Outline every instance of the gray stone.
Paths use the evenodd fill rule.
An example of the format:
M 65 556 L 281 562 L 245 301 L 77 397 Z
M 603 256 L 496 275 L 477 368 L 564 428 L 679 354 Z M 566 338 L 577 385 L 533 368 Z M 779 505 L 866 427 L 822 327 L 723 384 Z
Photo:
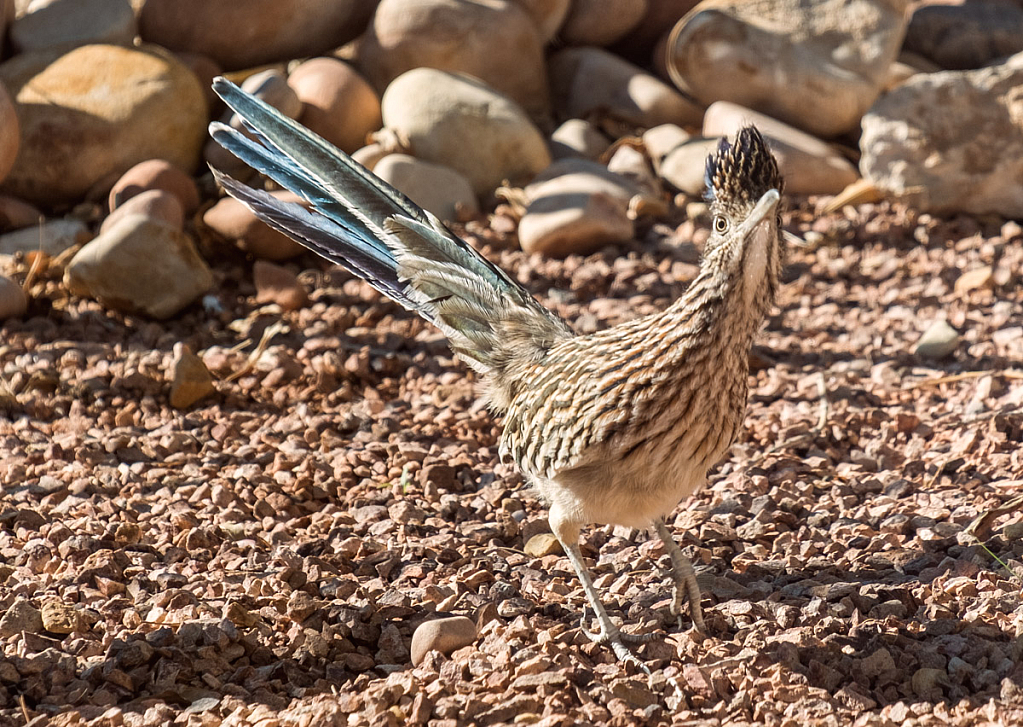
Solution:
M 916 344 L 914 351 L 919 357 L 930 359 L 940 359 L 952 353 L 957 347 L 959 340 L 959 333 L 943 319 L 932 324 L 924 333 Z
M 1023 97 L 1017 91 L 1023 84 L 1023 52 L 1010 57 L 1005 63 L 971 71 L 948 71 L 914 76 L 878 100 L 862 120 L 860 171 L 865 179 L 889 195 L 902 198 L 924 211 L 943 213 L 994 214 L 1009 218 L 1023 217 L 1023 121 Z
M 979 68 L 993 60 L 1023 51 L 1023 9 L 1016 4 L 1002 0 L 972 0 L 962 4 L 922 4 L 913 11 L 907 30 L 904 47 L 930 60 L 945 69 L 960 70 Z

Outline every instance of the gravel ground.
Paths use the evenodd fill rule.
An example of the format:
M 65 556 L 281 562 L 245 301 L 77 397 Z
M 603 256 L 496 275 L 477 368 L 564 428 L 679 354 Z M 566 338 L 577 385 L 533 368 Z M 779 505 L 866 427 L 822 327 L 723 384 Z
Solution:
M 678 509 L 673 527 L 700 570 L 710 633 L 702 638 L 670 618 L 666 552 L 642 533 L 610 528 L 587 529 L 583 545 L 613 619 L 664 635 L 638 650 L 653 677 L 622 667 L 578 631 L 583 594 L 562 554 L 526 555 L 523 544 L 546 529 L 544 514 L 512 469 L 496 462 L 499 422 L 475 401 L 473 375 L 453 359 L 440 334 L 344 273 L 302 257 L 312 303 L 295 313 L 256 303 L 248 261 L 205 238 L 204 253 L 214 261 L 223 311 L 196 308 L 168 323 L 121 316 L 64 292 L 59 259 L 38 274 L 29 317 L 0 325 L 0 725 L 463 725 L 528 724 L 1007 725 L 1023 723 L 1023 540 L 1018 495 L 1023 489 L 1023 229 L 1013 223 L 966 218 L 938 221 L 883 204 L 822 216 L 811 198 L 786 217 L 786 226 L 813 244 L 792 251 L 779 304 L 754 352 L 747 429 L 700 495 Z M 583 332 L 664 308 L 695 275 L 703 224 L 650 225 L 633 248 L 560 261 L 524 256 L 506 233 L 515 226 L 500 214 L 489 223 L 467 222 L 467 236 Z M 470 616 L 480 627 L 475 645 L 410 666 L 409 645 L 415 627 L 441 612 Z M 172 348 L 181 341 L 199 353 L 218 380 L 216 395 L 183 412 L 169 405 Z M 938 363 L 913 354 L 920 333 L 942 316 L 962 333 L 957 351 Z M 265 331 L 276 334 L 249 360 Z M 958 283 L 964 270 L 992 268 Z

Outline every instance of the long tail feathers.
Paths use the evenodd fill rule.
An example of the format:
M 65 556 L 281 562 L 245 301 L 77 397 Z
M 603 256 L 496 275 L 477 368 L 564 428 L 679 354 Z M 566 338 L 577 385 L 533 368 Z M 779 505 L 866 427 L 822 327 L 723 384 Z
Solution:
M 212 137 L 241 160 L 311 203 L 312 209 L 282 201 L 265 192 L 247 186 L 213 169 L 216 178 L 228 193 L 249 207 L 260 219 L 334 263 L 340 264 L 397 302 L 437 325 L 449 338 L 453 349 L 476 370 L 499 380 L 507 368 L 520 358 L 538 359 L 552 343 L 572 335 L 564 322 L 533 299 L 529 292 L 452 233 L 436 217 L 422 209 L 332 145 L 221 77 L 212 84 L 215 91 L 245 122 L 253 138 L 216 121 L 209 126 Z

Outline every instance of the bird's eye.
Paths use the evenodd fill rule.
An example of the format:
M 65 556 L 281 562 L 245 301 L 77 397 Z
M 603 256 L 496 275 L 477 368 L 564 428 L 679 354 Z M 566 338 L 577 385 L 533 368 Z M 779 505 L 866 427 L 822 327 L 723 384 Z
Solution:
M 715 232 L 720 233 L 727 232 L 729 225 L 728 219 L 722 215 L 716 215 L 713 220 L 713 227 Z

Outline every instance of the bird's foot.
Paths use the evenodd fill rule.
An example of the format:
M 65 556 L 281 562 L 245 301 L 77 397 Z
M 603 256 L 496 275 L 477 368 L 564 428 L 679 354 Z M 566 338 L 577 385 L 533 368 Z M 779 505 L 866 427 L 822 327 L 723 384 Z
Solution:
M 676 582 L 670 612 L 676 616 L 679 629 L 684 631 L 685 623 L 683 611 L 683 605 L 688 600 L 690 605 L 692 623 L 697 633 L 706 633 L 706 627 L 703 617 L 699 591 L 698 590 L 695 599 L 684 582 Z
M 640 645 L 653 641 L 659 637 L 658 633 L 635 634 L 624 633 L 612 625 L 602 624 L 599 632 L 590 631 L 586 627 L 588 607 L 584 607 L 580 622 L 580 631 L 593 642 L 610 646 L 619 661 L 627 664 L 631 663 L 648 675 L 651 674 L 649 668 L 630 651 L 627 644 Z

